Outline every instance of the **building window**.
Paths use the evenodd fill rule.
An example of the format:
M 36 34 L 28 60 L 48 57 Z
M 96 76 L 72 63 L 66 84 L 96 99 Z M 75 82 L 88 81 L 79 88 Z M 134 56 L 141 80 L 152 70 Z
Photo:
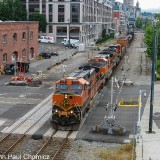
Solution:
M 31 30 L 30 35 L 30 39 L 33 39 L 33 32 Z
M 22 52 L 22 57 L 25 57 L 26 55 L 26 49 L 23 49 Z
M 63 12 L 64 14 L 64 5 L 58 5 L 58 12 Z
M 64 11 L 65 13 L 64 5 L 58 5 L 58 22 L 64 22 Z
M 49 22 L 52 22 L 52 15 L 49 15 Z
M 49 4 L 49 12 L 52 12 L 52 4 Z
M 13 41 L 16 42 L 17 40 L 17 33 L 14 33 L 13 36 Z
M 7 53 L 3 54 L 3 63 L 6 63 L 7 61 Z
M 67 27 L 57 27 L 57 35 L 67 35 Z
M 52 25 L 49 25 L 49 33 L 53 33 Z
M 24 31 L 22 34 L 22 40 L 25 40 L 26 38 L 26 33 Z
M 72 5 L 71 9 L 72 7 L 71 13 L 72 11 L 72 22 L 74 22 L 78 23 L 79 21 L 79 13 L 80 15 L 79 11 L 79 7 L 81 6 L 77 5 Z
M 6 34 L 4 35 L 3 36 L 3 43 L 7 43 L 7 34 Z
M 34 58 L 34 48 L 32 46 L 30 49 L 30 59 Z
M 58 22 L 64 22 L 64 15 L 59 15 L 58 18 Z

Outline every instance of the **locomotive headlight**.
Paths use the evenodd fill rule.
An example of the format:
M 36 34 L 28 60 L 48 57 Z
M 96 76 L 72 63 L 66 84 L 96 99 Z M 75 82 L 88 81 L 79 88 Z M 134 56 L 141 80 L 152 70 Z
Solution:
M 55 113 L 58 113 L 58 110 L 56 108 Z
M 72 114 L 75 112 L 72 110 L 69 112 Z
M 67 94 L 65 94 L 65 99 L 67 99 Z

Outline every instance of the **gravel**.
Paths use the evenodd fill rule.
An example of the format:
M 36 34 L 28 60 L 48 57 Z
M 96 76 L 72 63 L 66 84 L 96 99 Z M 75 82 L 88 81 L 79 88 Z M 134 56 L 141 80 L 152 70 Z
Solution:
M 79 140 L 77 141 L 75 141 L 69 153 L 68 152 L 68 156 L 64 159 L 67 160 L 99 160 L 102 153 L 108 151 L 112 151 L 112 152 L 116 151 L 116 148 L 121 146 L 123 145 L 110 143 L 94 142 L 90 142 Z

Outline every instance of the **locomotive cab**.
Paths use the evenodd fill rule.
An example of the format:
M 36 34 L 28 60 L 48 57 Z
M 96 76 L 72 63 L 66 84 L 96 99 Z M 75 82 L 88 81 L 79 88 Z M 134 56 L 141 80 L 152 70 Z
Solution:
M 68 77 L 67 79 L 58 81 L 56 84 L 56 90 L 54 94 L 53 93 L 52 102 L 53 106 L 52 111 L 52 118 L 53 122 L 59 125 L 69 125 L 79 123 L 81 119 L 83 110 L 82 106 L 87 96 L 86 96 L 88 92 L 89 87 L 89 83 L 82 78 L 78 79 L 79 80 L 72 78 L 74 77 Z

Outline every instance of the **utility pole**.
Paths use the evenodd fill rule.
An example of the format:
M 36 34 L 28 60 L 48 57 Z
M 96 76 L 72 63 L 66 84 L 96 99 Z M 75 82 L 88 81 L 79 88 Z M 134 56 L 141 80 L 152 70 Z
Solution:
M 70 19 L 67 20 L 69 25 L 69 30 L 68 35 L 69 33 L 69 39 L 68 41 L 69 45 L 68 43 L 70 49 Z
M 154 23 L 154 50 L 152 60 L 152 69 L 151 84 L 151 91 L 150 104 L 150 108 L 149 123 L 149 131 L 147 132 L 152 133 L 152 129 L 153 117 L 153 110 L 154 96 L 154 88 L 155 74 L 155 70 L 156 56 L 156 50 L 157 46 L 155 45 L 157 45 L 156 40 L 157 42 L 156 31 L 156 20 Z
M 63 78 L 65 77 L 66 67 L 68 66 L 64 65 L 63 66 Z
M 155 73 L 156 71 L 155 76 L 155 82 L 157 79 L 157 62 L 158 48 L 158 39 L 157 28 L 156 30 L 156 54 L 155 67 Z

